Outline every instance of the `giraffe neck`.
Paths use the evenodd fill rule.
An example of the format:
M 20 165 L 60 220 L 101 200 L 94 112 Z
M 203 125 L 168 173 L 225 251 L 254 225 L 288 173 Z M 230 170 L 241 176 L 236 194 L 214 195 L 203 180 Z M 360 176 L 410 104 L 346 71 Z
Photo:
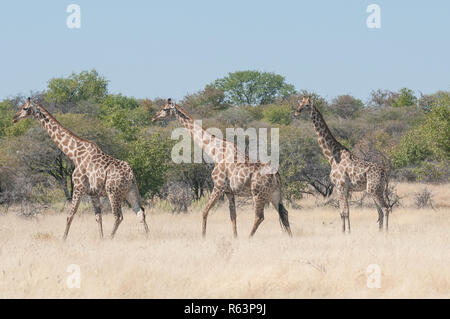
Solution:
M 78 163 L 75 150 L 83 145 L 87 143 L 87 142 L 81 139 L 62 126 L 45 108 L 39 105 L 39 111 L 36 117 L 40 122 L 51 138 L 60 150 L 72 160 L 76 164 Z
M 344 148 L 340 143 L 336 141 L 336 140 L 330 131 L 322 115 L 318 109 L 313 105 L 311 107 L 311 117 L 317 137 L 319 145 L 324 155 L 331 164 L 335 154 Z
M 195 122 L 193 118 L 184 110 L 178 110 L 177 108 L 176 117 L 178 121 L 189 133 L 195 144 L 196 144 L 202 148 L 203 152 L 207 154 L 215 163 L 223 162 L 224 156 L 225 146 L 229 144 L 224 141 L 224 140 L 213 135 L 206 131 L 202 126 Z

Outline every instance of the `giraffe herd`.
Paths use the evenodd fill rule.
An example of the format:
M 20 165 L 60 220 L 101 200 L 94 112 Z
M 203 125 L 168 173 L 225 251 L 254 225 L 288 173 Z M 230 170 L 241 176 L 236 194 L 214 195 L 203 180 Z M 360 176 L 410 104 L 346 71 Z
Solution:
M 38 120 L 61 151 L 71 159 L 75 166 L 72 178 L 73 182 L 73 194 L 71 206 L 67 219 L 63 239 L 66 239 L 73 219 L 83 196 L 88 195 L 92 200 L 100 238 L 103 238 L 103 232 L 100 197 L 108 197 L 115 219 L 111 234 L 113 238 L 123 218 L 121 206 L 124 199 L 129 203 L 143 227 L 147 236 L 148 230 L 145 213 L 133 170 L 128 163 L 112 157 L 103 152 L 95 143 L 82 139 L 65 128 L 38 102 L 28 98 L 13 118 L 13 123 L 25 118 L 34 118 Z M 155 114 L 152 120 L 175 119 L 186 129 L 193 140 L 215 162 L 211 177 L 215 186 L 203 211 L 202 236 L 205 238 L 208 213 L 222 196 L 226 196 L 229 202 L 229 209 L 233 235 L 237 238 L 236 210 L 235 197 L 251 197 L 253 201 L 255 220 L 250 234 L 252 238 L 264 218 L 264 208 L 267 203 L 271 203 L 278 212 L 281 228 L 292 237 L 287 211 L 282 202 L 282 185 L 280 175 L 269 163 L 258 161 L 250 161 L 247 155 L 242 154 L 235 143 L 216 137 L 204 129 L 180 106 L 169 99 L 166 104 Z M 388 219 L 390 210 L 387 197 L 387 175 L 384 167 L 378 164 L 364 161 L 353 155 L 333 137 L 320 112 L 309 97 L 304 97 L 295 112 L 296 117 L 304 110 L 309 110 L 320 148 L 331 166 L 330 178 L 336 189 L 340 206 L 343 232 L 350 229 L 348 198 L 351 192 L 366 190 L 373 199 L 378 211 L 379 230 L 383 230 L 383 219 L 388 230 Z

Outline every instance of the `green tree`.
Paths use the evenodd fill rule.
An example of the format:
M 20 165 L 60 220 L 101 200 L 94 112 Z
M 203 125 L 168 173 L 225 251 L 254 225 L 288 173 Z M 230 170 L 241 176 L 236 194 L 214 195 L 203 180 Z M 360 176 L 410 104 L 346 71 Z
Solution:
M 181 102 L 181 104 L 187 108 L 191 112 L 199 115 L 203 117 L 209 115 L 213 111 L 217 111 L 227 109 L 229 106 L 229 104 L 225 102 L 225 96 L 223 91 L 214 87 L 211 85 L 207 85 L 204 89 L 200 91 L 190 95 L 185 96 Z
M 344 118 L 354 118 L 358 111 L 360 111 L 364 106 L 362 101 L 350 95 L 342 95 L 333 99 L 330 107 L 335 113 Z
M 92 69 L 91 71 L 83 71 L 78 74 L 77 73 L 73 73 L 66 78 L 52 78 L 48 83 L 47 92 L 45 96 L 45 101 L 56 108 L 63 113 L 67 113 L 77 106 L 77 103 L 88 100 L 94 103 L 99 103 L 106 97 L 108 90 L 108 82 L 104 77 L 100 76 L 96 70 Z
M 402 88 L 399 92 L 397 96 L 392 100 L 392 106 L 395 107 L 411 106 L 416 105 L 417 99 L 418 98 L 414 95 L 414 91 L 410 89 L 406 88 Z
M 171 142 L 163 138 L 158 134 L 154 134 L 150 136 L 142 136 L 130 144 L 127 160 L 134 170 L 141 196 L 148 198 L 159 192 L 160 188 L 165 184 L 165 176 L 171 162 L 170 158 Z
M 292 121 L 292 111 L 289 105 L 271 105 L 264 109 L 263 113 L 264 119 L 273 124 L 289 125 Z
M 415 127 L 401 138 L 400 142 L 394 149 L 391 155 L 392 162 L 395 168 L 401 168 L 411 166 L 415 166 L 418 177 L 426 175 L 426 171 L 431 171 L 430 166 L 432 162 L 437 163 L 441 169 L 441 173 L 445 174 L 445 166 L 448 170 L 448 163 L 450 159 L 450 106 L 445 100 L 432 106 L 423 123 Z
M 286 83 L 284 77 L 274 73 L 254 71 L 238 71 L 233 73 L 229 73 L 228 76 L 219 79 L 212 83 L 212 87 L 216 88 L 224 92 L 227 102 L 237 105 L 250 104 L 248 105 L 268 104 L 272 103 L 278 98 L 288 98 L 290 95 L 295 93 L 295 89 L 293 85 Z
M 101 106 L 100 117 L 108 126 L 116 128 L 120 133 L 120 137 L 126 141 L 132 141 L 137 139 L 140 128 L 150 124 L 150 118 L 147 109 L 143 106 L 141 107 L 137 101 L 133 98 L 126 97 L 119 94 L 120 95 L 108 95 L 103 101 Z

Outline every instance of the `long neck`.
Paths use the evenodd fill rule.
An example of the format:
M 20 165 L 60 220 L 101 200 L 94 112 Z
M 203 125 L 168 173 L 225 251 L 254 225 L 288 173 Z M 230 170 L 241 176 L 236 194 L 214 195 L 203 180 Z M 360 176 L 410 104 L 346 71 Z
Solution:
M 215 163 L 223 162 L 225 154 L 225 148 L 229 146 L 233 147 L 233 144 L 227 142 L 222 139 L 215 136 L 209 133 L 184 110 L 178 110 L 177 108 L 176 117 L 178 121 L 189 133 L 195 144 L 196 144 L 202 148 L 203 152 L 207 154 Z
M 75 152 L 76 149 L 83 146 L 88 142 L 81 139 L 62 126 L 43 106 L 39 106 L 40 111 L 37 116 L 38 119 L 51 138 L 62 152 L 68 156 L 75 164 L 77 164 L 77 160 Z
M 313 104 L 311 107 L 311 117 L 317 137 L 319 145 L 324 155 L 331 164 L 334 157 L 338 152 L 344 148 L 340 143 L 336 141 L 336 140 L 330 131 L 322 115 L 316 107 Z

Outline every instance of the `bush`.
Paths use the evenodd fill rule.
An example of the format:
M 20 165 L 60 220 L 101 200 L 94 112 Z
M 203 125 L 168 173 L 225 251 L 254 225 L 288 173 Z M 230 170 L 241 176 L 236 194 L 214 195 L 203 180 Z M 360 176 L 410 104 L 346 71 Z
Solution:
M 292 112 L 291 108 L 287 105 L 271 105 L 264 109 L 263 114 L 265 120 L 272 124 L 284 125 L 288 125 L 291 124 L 292 120 Z
M 193 193 L 189 186 L 185 183 L 181 182 L 170 182 L 167 187 L 167 199 L 171 205 L 172 213 L 182 213 L 180 212 L 186 213 L 188 208 L 191 204 L 193 200 Z
M 347 119 L 350 118 L 354 118 L 358 111 L 362 110 L 364 106 L 362 101 L 353 97 L 349 95 L 342 95 L 333 99 L 330 107 L 333 112 L 342 117 Z
M 397 107 L 412 106 L 416 105 L 417 99 L 413 91 L 407 88 L 402 88 L 399 92 L 397 96 L 393 98 L 391 103 L 393 107 Z
M 426 160 L 448 161 L 450 157 L 450 143 L 447 142 L 450 140 L 450 106 L 440 105 L 433 107 L 426 117 L 424 123 L 418 126 L 403 136 L 399 144 L 394 150 L 391 157 L 393 163 L 396 168 L 419 164 Z
M 149 198 L 158 193 L 165 182 L 165 175 L 169 166 L 170 160 L 171 143 L 165 139 L 161 139 L 160 134 L 155 134 L 150 136 L 144 136 L 140 137 L 135 141 L 131 143 L 128 154 L 127 160 L 133 169 L 136 177 L 140 193 L 143 198 Z
M 423 190 L 415 195 L 415 203 L 416 207 L 420 209 L 427 208 L 433 208 L 432 199 L 432 193 L 426 188 L 423 189 Z
M 209 115 L 213 112 L 227 109 L 230 105 L 225 102 L 225 96 L 223 91 L 214 87 L 210 85 L 206 85 L 205 89 L 193 94 L 185 96 L 181 103 L 182 105 L 191 112 L 199 115 L 202 117 Z

